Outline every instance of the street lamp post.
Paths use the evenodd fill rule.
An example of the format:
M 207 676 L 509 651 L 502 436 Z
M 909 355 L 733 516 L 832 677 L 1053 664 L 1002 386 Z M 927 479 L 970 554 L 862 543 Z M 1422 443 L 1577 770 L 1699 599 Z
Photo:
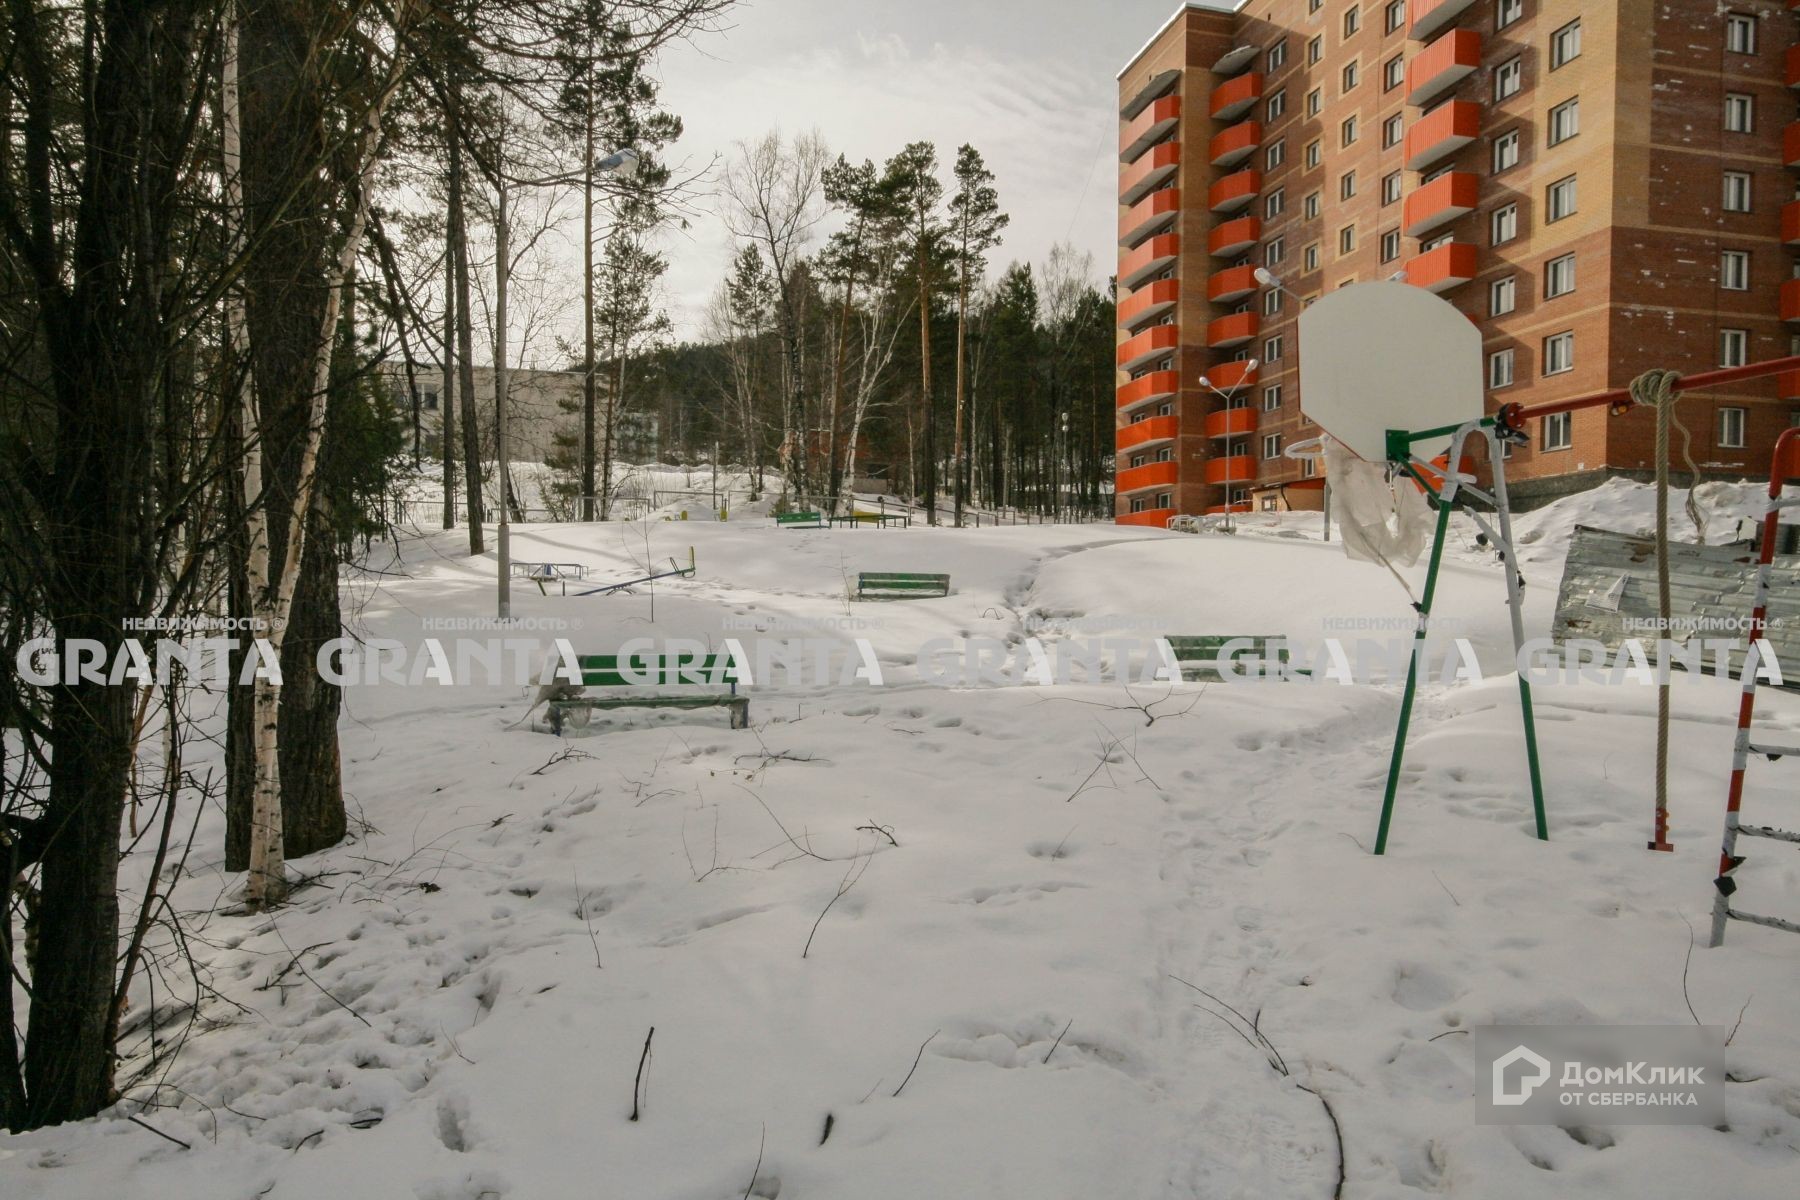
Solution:
M 1225 402 L 1227 414 L 1231 411 L 1231 402 L 1250 374 L 1258 368 L 1259 363 L 1256 358 L 1246 360 L 1242 374 L 1229 390 L 1221 390 L 1212 383 L 1208 376 L 1202 374 L 1198 380 L 1201 386 L 1206 387 Z M 1224 489 L 1226 497 L 1225 508 L 1225 530 L 1233 530 L 1232 472 L 1231 433 L 1227 416 L 1225 471 Z
M 509 260 L 507 197 L 508 182 L 503 175 L 499 182 L 496 218 L 496 339 L 495 343 L 496 401 L 496 450 L 500 497 L 497 533 L 497 615 L 502 621 L 511 619 L 510 491 L 509 487 L 510 473 L 508 433 L 508 377 L 506 361 L 506 289 L 510 265 Z M 627 179 L 636 173 L 639 163 L 639 153 L 629 148 L 616 151 L 594 164 L 598 173 Z

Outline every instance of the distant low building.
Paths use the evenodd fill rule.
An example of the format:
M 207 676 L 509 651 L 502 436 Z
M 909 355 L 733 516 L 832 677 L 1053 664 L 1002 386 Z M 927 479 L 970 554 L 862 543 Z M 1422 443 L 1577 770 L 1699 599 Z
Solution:
M 508 371 L 508 455 L 515 462 L 546 462 L 555 453 L 559 436 L 570 446 L 579 446 L 582 431 L 583 377 L 582 371 L 515 368 Z M 656 461 L 660 450 L 660 423 L 656 414 L 627 410 L 616 415 L 614 458 L 634 462 Z M 444 380 L 442 367 L 434 363 L 414 366 L 413 387 L 418 392 L 422 439 L 435 449 L 442 431 Z M 483 453 L 492 454 L 495 437 L 494 368 L 477 365 L 473 374 Z M 404 362 L 387 362 L 380 368 L 397 411 L 409 425 L 412 405 Z M 596 377 L 598 405 L 596 437 L 604 437 L 604 410 L 609 389 L 607 378 Z M 455 435 L 460 446 L 462 435 L 459 429 Z

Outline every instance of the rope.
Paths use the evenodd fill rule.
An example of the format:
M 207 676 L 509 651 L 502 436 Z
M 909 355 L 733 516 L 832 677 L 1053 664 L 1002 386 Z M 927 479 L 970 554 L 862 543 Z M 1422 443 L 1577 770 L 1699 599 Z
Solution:
M 1679 373 L 1654 368 L 1633 379 L 1629 390 L 1635 403 L 1650 406 L 1656 409 L 1655 450 L 1656 521 L 1655 526 L 1660 637 L 1666 640 L 1672 622 L 1668 540 L 1669 436 L 1674 419 L 1675 387 Z M 1657 738 L 1656 744 L 1654 834 L 1649 848 L 1669 850 L 1667 786 L 1671 685 L 1666 673 L 1658 687 Z M 1691 473 L 1686 508 L 1704 542 L 1704 525 L 1693 496 L 1699 475 L 1688 452 L 1692 440 L 1683 426 L 1684 454 Z

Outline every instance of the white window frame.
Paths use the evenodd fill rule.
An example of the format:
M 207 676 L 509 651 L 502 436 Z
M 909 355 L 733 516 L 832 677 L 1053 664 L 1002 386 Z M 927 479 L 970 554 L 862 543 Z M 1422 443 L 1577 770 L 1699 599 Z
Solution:
M 1271 143 L 1265 151 L 1265 169 L 1272 170 L 1279 167 L 1285 162 L 1285 137 Z
M 1495 68 L 1494 79 L 1494 101 L 1499 102 L 1506 100 L 1519 93 L 1523 86 L 1523 69 L 1521 56 L 1515 56 Z
M 1577 192 L 1577 175 L 1569 175 L 1548 185 L 1546 189 L 1545 212 L 1545 224 L 1558 221 L 1574 214 L 1577 210 L 1578 201 Z
M 1746 444 L 1748 408 L 1736 406 L 1721 406 L 1717 411 L 1716 429 L 1717 439 L 1717 447 L 1721 449 L 1744 449 Z
M 1281 360 L 1283 353 L 1283 337 L 1279 334 L 1266 339 L 1262 359 L 1262 363 L 1269 363 Z
M 1544 299 L 1552 299 L 1574 292 L 1576 285 L 1576 269 L 1575 254 L 1571 252 L 1550 259 L 1545 266 Z
M 1382 187 L 1382 201 L 1384 205 L 1398 202 L 1402 199 L 1404 188 L 1404 176 L 1402 171 L 1393 171 L 1383 178 Z
M 1406 4 L 1404 0 L 1389 0 L 1384 10 L 1384 34 L 1392 34 L 1405 25 Z
M 1357 191 L 1357 172 L 1353 169 L 1340 176 L 1339 187 L 1341 201 L 1348 200 L 1354 197 Z
M 1747 213 L 1753 211 L 1753 175 L 1749 172 L 1726 170 L 1722 176 L 1723 185 L 1722 206 L 1723 210 L 1728 212 Z
M 1273 460 L 1281 457 L 1281 433 L 1270 433 L 1262 436 L 1262 459 L 1267 460 Z
M 1488 389 L 1495 390 L 1511 386 L 1515 381 L 1514 365 L 1515 361 L 1515 352 L 1512 347 L 1491 352 L 1488 356 Z
M 1548 146 L 1556 146 L 1576 136 L 1579 132 L 1579 97 L 1573 97 L 1549 109 L 1548 122 Z
M 1753 56 L 1756 52 L 1757 38 L 1757 19 L 1754 15 L 1734 12 L 1727 12 L 1726 17 L 1726 30 L 1725 47 L 1728 52 Z
M 1549 64 L 1553 71 L 1581 56 L 1581 22 L 1578 18 L 1558 28 L 1551 34 Z
M 1384 91 L 1390 91 L 1404 84 L 1404 55 L 1395 55 L 1384 64 Z
M 1748 93 L 1727 92 L 1724 99 L 1724 127 L 1727 132 L 1753 134 L 1755 126 L 1755 97 Z
M 1517 203 L 1510 203 L 1491 211 L 1489 224 L 1490 244 L 1494 246 L 1504 245 L 1516 239 L 1519 231 Z
M 1285 87 L 1277 90 L 1268 97 L 1265 103 L 1266 120 L 1271 123 L 1285 114 L 1286 92 Z
M 1398 145 L 1402 142 L 1404 133 L 1404 116 L 1400 113 L 1395 113 L 1386 119 L 1383 124 L 1382 148 L 1386 149 Z
M 1492 281 L 1489 288 L 1489 318 L 1506 315 L 1516 310 L 1516 276 L 1509 275 L 1503 278 Z
M 1279 410 L 1282 400 L 1282 385 L 1276 384 L 1263 387 L 1261 399 L 1261 412 L 1271 412 Z
M 1518 165 L 1520 158 L 1520 137 L 1519 130 L 1515 128 L 1497 136 L 1492 143 L 1491 152 L 1491 174 L 1497 175 Z
M 1548 376 L 1570 372 L 1574 365 L 1574 331 L 1566 330 L 1543 338 L 1543 350 L 1542 375 Z
M 1750 277 L 1751 259 L 1750 252 L 1738 250 L 1722 250 L 1720 256 L 1719 285 L 1722 290 L 1745 291 L 1750 290 Z
M 1718 340 L 1718 367 L 1733 367 L 1745 365 L 1748 361 L 1749 341 L 1749 331 L 1741 328 L 1720 328 Z
M 1267 50 L 1265 71 L 1271 73 L 1285 64 L 1287 44 L 1285 36 Z
M 1283 213 L 1285 206 L 1285 187 L 1278 187 L 1269 192 L 1265 199 L 1265 219 L 1272 219 L 1278 217 Z
M 1285 239 L 1279 236 L 1270 240 L 1264 247 L 1264 264 L 1271 267 L 1278 265 L 1283 260 L 1285 249 Z
M 1358 87 L 1360 83 L 1360 61 L 1354 59 L 1344 65 L 1340 72 L 1341 94 L 1346 94 Z
M 1380 261 L 1384 263 L 1394 261 L 1400 256 L 1401 248 L 1401 233 L 1397 229 L 1383 232 L 1380 239 Z
M 1524 5 L 1523 0 L 1498 0 L 1496 7 L 1496 29 L 1503 29 L 1514 23 L 1522 17 L 1524 12 Z
M 1566 450 L 1572 448 L 1572 412 L 1566 412 L 1548 414 L 1542 421 L 1541 450 L 1552 451 Z

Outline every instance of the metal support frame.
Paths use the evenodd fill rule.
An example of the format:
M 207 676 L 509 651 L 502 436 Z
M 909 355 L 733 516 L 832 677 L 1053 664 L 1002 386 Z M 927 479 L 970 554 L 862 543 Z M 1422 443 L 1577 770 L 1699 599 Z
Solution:
M 1386 437 L 1389 464 L 1404 471 L 1426 492 L 1437 512 L 1424 590 L 1416 606 L 1418 617 L 1391 757 L 1374 853 L 1385 854 L 1417 687 L 1419 668 L 1428 631 L 1451 513 L 1463 492 L 1495 506 L 1497 530 L 1471 509 L 1470 515 L 1498 549 L 1505 571 L 1515 656 L 1524 648 L 1523 586 L 1513 542 L 1501 442 L 1516 437 L 1512 428 L 1490 417 L 1455 425 L 1416 432 L 1389 430 Z M 1521 671 L 1518 675 L 1526 751 L 1537 837 L 1548 841 L 1547 823 L 1529 682 Z M 1479 437 L 1488 445 L 1495 485 L 1491 495 L 1476 487 L 1472 478 L 1459 470 L 1468 438 Z M 1447 435 L 1452 438 L 1439 486 L 1434 488 L 1423 472 L 1437 469 L 1414 455 L 1413 445 Z

